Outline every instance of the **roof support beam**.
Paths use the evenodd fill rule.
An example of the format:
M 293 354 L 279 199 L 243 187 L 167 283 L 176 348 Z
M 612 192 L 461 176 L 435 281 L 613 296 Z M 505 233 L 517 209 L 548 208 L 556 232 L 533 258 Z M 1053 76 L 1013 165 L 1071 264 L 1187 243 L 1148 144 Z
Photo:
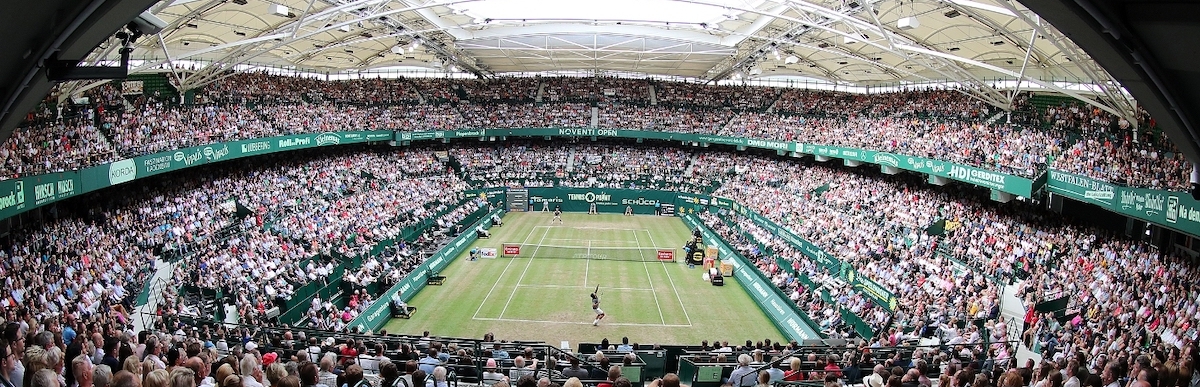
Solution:
M 1108 105 L 1095 105 L 1128 121 L 1132 127 L 1136 129 L 1138 124 L 1136 104 L 1132 97 L 1122 89 L 1114 78 L 1076 45 L 1072 43 L 1068 43 L 1068 39 L 1056 30 L 1050 30 L 1043 24 L 1041 18 L 1030 11 L 1021 12 L 1014 5 L 1007 2 L 1001 1 L 1001 5 L 1007 8 L 1032 27 L 1036 33 L 1042 36 L 1058 49 L 1072 58 L 1071 63 L 1075 64 L 1090 80 L 1100 91 Z M 1091 104 L 1099 101 L 1089 100 L 1083 100 Z

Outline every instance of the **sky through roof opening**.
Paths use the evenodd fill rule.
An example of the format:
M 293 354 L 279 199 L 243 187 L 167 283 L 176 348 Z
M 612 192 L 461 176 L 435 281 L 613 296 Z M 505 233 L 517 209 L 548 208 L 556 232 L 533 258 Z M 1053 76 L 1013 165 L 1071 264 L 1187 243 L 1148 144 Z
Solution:
M 609 0 L 601 1 L 579 0 L 483 0 L 449 5 L 453 9 L 479 19 L 490 19 L 498 21 L 513 20 L 594 20 L 643 21 L 698 24 L 703 23 L 713 23 L 738 17 L 742 12 L 728 7 L 751 9 L 764 0 L 712 0 L 708 2 L 722 6 L 689 3 L 667 0 Z

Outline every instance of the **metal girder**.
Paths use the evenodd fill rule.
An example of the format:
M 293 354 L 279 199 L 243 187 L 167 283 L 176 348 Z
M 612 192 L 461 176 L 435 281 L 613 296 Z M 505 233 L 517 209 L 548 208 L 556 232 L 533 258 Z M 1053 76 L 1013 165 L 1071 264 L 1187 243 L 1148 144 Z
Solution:
M 924 46 L 918 42 L 885 28 L 878 31 L 887 37 L 888 46 L 839 30 L 815 24 L 813 27 L 847 38 L 855 39 L 864 44 L 872 46 L 891 54 L 903 58 L 929 70 L 934 71 L 952 81 L 969 86 L 958 89 L 982 101 L 1001 108 L 1007 108 L 1005 97 L 1001 92 L 973 74 L 955 63 L 939 56 L 915 57 L 904 51 L 897 49 L 900 44 L 915 46 Z M 786 0 L 799 10 L 816 13 L 827 18 L 838 19 L 850 27 L 860 30 L 875 30 L 876 26 L 856 18 L 849 14 L 829 9 L 804 1 Z M 869 8 L 865 5 L 860 7 L 864 9 Z
M 1024 40 L 1016 35 L 1014 32 L 996 22 L 974 8 L 963 6 L 953 2 L 947 2 L 946 5 L 988 28 L 995 31 L 1011 44 L 1019 48 Z M 1031 53 L 1035 63 L 1040 64 L 1053 61 L 1050 54 L 1043 52 L 1031 43 L 1030 47 L 1032 51 Z M 1002 3 L 1005 1 L 997 1 Z M 1013 13 L 1020 13 L 1015 11 Z
M 821 19 L 804 20 L 781 15 L 776 18 L 793 23 L 792 31 L 797 31 L 797 26 L 804 29 L 801 33 L 813 30 L 819 30 L 847 38 L 854 39 L 912 62 L 955 82 L 972 86 L 959 91 L 998 107 L 1005 108 L 1004 96 L 997 90 L 963 68 L 948 60 L 934 56 L 926 58 L 915 58 L 911 55 L 896 49 L 894 42 L 898 40 L 908 43 L 908 38 L 893 34 L 888 29 L 883 31 L 884 36 L 891 35 L 888 47 L 856 35 L 830 27 L 835 22 L 842 22 L 853 29 L 874 31 L 876 26 L 853 17 L 845 10 L 833 10 L 806 2 L 786 0 L 778 0 L 783 1 L 804 15 L 816 16 Z M 771 44 L 767 43 L 760 48 L 750 51 L 734 65 L 709 79 L 715 81 L 728 76 L 740 66 L 744 65 Z M 853 52 L 837 52 L 837 54 L 859 59 L 882 70 L 886 68 L 903 73 L 914 74 L 899 68 L 866 58 L 862 58 L 861 54 Z M 714 5 L 703 0 L 676 0 L 683 2 Z M 754 9 L 736 8 L 741 12 L 762 13 Z M 867 6 L 859 6 L 856 10 L 865 10 Z M 768 37 L 767 40 L 779 40 L 778 37 Z M 928 59 L 928 62 L 916 59 Z
M 294 23 L 308 24 L 315 20 L 322 20 L 326 17 L 346 9 L 362 6 L 377 0 L 360 0 L 326 9 L 302 19 L 285 22 L 259 34 L 253 38 L 187 53 L 180 54 L 177 59 L 185 58 L 234 47 L 234 51 L 215 61 L 190 78 L 192 82 L 181 87 L 190 89 L 202 86 L 215 80 L 219 73 L 245 63 L 262 54 L 321 33 L 331 31 L 363 21 L 414 10 L 411 8 L 403 8 L 386 11 L 367 16 L 361 15 L 348 21 L 329 25 L 304 34 L 296 35 L 282 29 Z M 430 7 L 455 3 L 465 3 L 479 0 L 454 0 L 444 3 L 421 6 Z M 161 65 L 164 61 L 158 61 L 138 68 L 142 69 Z M 260 43 L 270 42 L 276 39 L 280 39 L 264 49 Z M 262 48 L 256 52 L 248 52 L 256 48 Z
M 1077 46 L 1056 30 L 1047 29 L 1043 24 L 1040 17 L 1035 14 L 1031 18 L 1029 14 L 1020 11 L 1011 3 L 1000 1 L 1001 5 L 1007 8 L 1032 27 L 1036 33 L 1044 37 L 1061 52 L 1067 54 L 1071 61 L 1089 78 L 1089 82 L 1099 88 L 1101 95 L 1105 96 L 1111 110 L 1105 109 L 1105 106 L 1095 105 L 1128 121 L 1135 130 L 1138 126 L 1136 103 L 1129 94 L 1123 91 L 1115 79 Z M 1084 100 L 1090 104 L 1099 101 Z

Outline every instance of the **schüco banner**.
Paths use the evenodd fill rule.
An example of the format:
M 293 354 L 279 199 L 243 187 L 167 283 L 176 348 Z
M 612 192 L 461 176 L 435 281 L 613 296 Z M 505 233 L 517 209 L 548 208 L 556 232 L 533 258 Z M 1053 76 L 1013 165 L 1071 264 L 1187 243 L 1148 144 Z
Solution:
M 1051 192 L 1082 202 L 1096 205 L 1113 212 L 1178 230 L 1193 235 L 1200 235 L 1200 202 L 1193 199 L 1186 193 L 1126 187 L 1075 174 L 1051 170 L 1046 188 Z
M 806 315 L 777 288 L 772 285 L 753 265 L 747 264 L 745 258 L 735 252 L 721 239 L 692 215 L 684 215 L 683 219 L 690 229 L 700 228 L 705 244 L 716 247 L 723 262 L 731 263 L 734 267 L 734 276 L 737 281 L 782 333 L 790 340 L 800 341 L 808 339 L 818 339 L 822 338 L 816 330 L 817 325 Z
M 389 302 L 397 292 L 405 302 L 410 301 L 419 291 L 425 287 L 427 278 L 434 273 L 440 272 L 477 240 L 477 234 L 473 232 L 464 232 L 454 239 L 445 247 L 430 257 L 402 280 L 390 288 L 377 298 L 378 302 L 373 303 L 357 317 L 349 323 L 349 326 L 361 326 L 366 330 L 376 332 L 391 318 Z M 490 220 L 492 216 L 502 216 L 506 213 L 499 207 L 465 229 L 472 230 L 481 225 L 485 228 L 490 228 Z
M 886 166 L 943 177 L 1025 197 L 1030 197 L 1035 190 L 1033 180 L 980 168 L 927 158 L 852 148 L 808 144 L 804 144 L 799 152 L 821 156 L 825 156 L 869 163 Z
M 632 207 L 635 214 L 656 214 L 655 210 L 662 204 L 675 204 L 675 193 L 667 191 L 624 189 L 551 188 L 528 188 L 528 194 L 531 211 L 540 211 L 545 205 L 550 211 L 558 207 L 567 212 L 587 212 L 594 203 L 598 212 L 615 213 L 623 213 L 627 206 Z
M 702 144 L 714 144 L 731 145 L 782 151 L 799 151 L 799 143 L 792 142 L 750 138 L 668 132 L 615 129 L 581 128 L 520 128 L 518 129 L 485 129 L 440 131 L 396 132 L 396 139 L 400 141 L 417 141 L 468 138 L 495 137 L 611 137 L 691 142 Z
M 347 144 L 391 140 L 393 131 L 361 131 L 296 135 L 221 143 L 182 149 L 122 160 L 74 171 L 47 174 L 16 179 L 0 181 L 0 220 L 37 207 L 70 197 L 145 177 L 209 163 L 288 150 Z

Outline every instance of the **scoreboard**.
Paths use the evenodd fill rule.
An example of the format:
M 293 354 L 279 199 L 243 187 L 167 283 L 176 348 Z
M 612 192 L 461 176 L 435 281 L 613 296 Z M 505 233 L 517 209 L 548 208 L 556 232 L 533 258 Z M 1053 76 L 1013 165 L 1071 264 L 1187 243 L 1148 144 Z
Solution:
M 509 206 L 508 211 L 515 211 L 526 212 L 529 210 L 530 202 L 528 191 L 527 189 L 507 189 L 507 199 Z

